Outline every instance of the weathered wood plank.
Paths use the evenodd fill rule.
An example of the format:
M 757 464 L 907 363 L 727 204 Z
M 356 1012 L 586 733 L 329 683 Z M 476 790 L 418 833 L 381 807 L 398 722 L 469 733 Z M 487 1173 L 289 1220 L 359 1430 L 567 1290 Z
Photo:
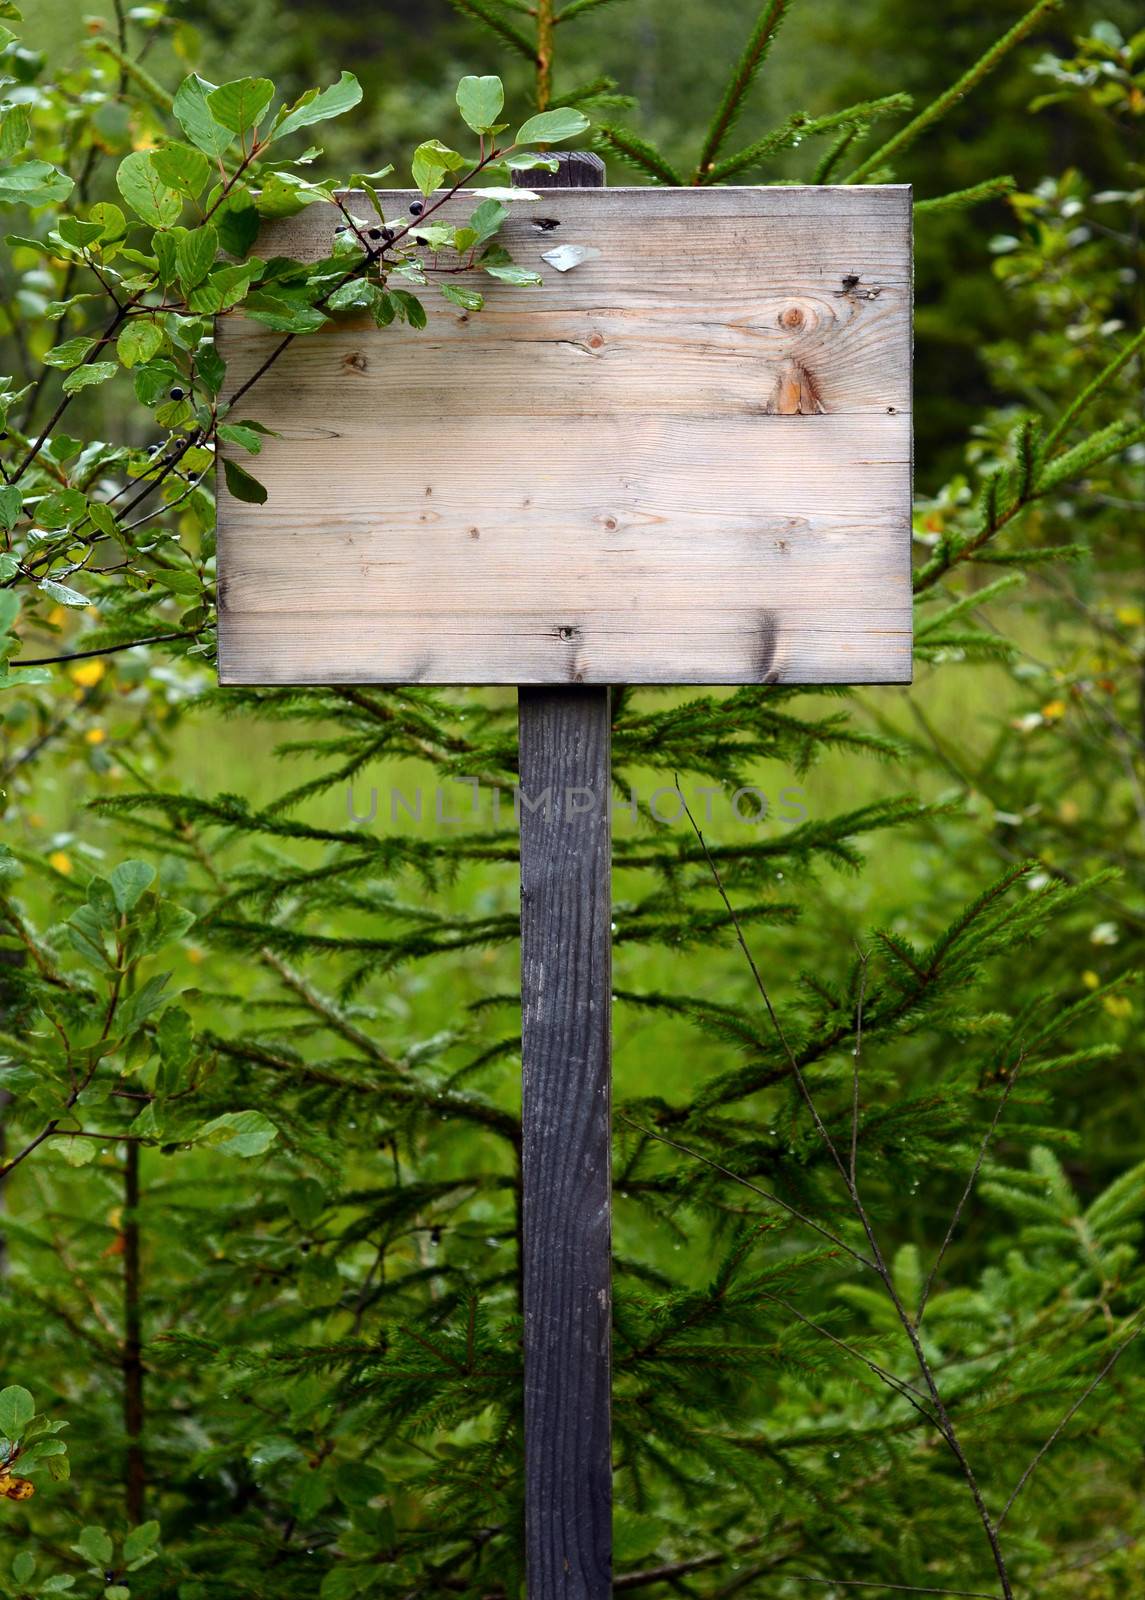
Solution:
M 605 1600 L 611 1593 L 610 1269 L 611 1238 L 610 1105 L 610 692 L 606 689 L 546 688 L 521 690 L 519 708 L 521 831 L 523 1062 L 523 1273 L 525 1340 L 526 1551 L 529 1600 Z M 540 802 L 547 792 L 554 798 L 548 813 Z
M 238 666 L 225 653 L 220 660 L 221 681 L 278 684 L 390 682 L 515 683 L 603 683 L 726 684 L 752 682 L 888 683 L 909 681 L 911 646 L 910 619 L 891 606 L 825 614 L 821 603 L 785 612 L 782 627 L 767 606 L 734 614 L 689 605 L 653 614 L 551 607 L 540 613 L 500 612 L 489 618 L 476 612 L 387 614 L 350 609 L 335 617 L 306 610 L 251 613 L 242 616 L 243 652 Z M 448 670 L 441 669 L 438 641 L 448 640 Z M 702 629 L 704 658 L 698 663 L 694 640 Z
M 610 850 L 611 689 L 559 686 L 518 689 L 521 808 L 522 1088 L 522 1277 L 524 1321 L 527 1591 L 530 1600 L 605 1600 L 611 1593 L 611 862 Z M 593 154 L 567 152 L 551 182 L 558 188 L 604 187 L 604 163 Z M 575 629 L 563 647 L 575 649 Z
M 549 636 L 572 619 L 583 643 L 578 669 L 586 682 L 759 682 L 759 616 L 779 639 L 768 673 L 784 681 L 908 681 L 910 616 L 910 190 L 884 189 L 549 190 L 516 208 L 506 236 L 515 258 L 544 272 L 544 287 L 521 291 L 481 278 L 487 309 L 471 316 L 426 294 L 431 326 L 421 332 L 349 321 L 296 342 L 250 395 L 250 413 L 277 428 L 254 467 L 271 492 L 264 508 L 220 498 L 220 657 L 223 682 L 402 680 L 413 663 L 422 682 L 526 682 L 567 675 Z M 267 230 L 260 252 L 325 255 L 336 212 L 319 206 Z M 235 317 L 219 328 L 233 382 L 259 366 L 276 337 Z M 589 244 L 601 254 L 562 275 L 540 259 L 556 243 Z M 270 661 L 266 613 L 283 625 Z M 410 625 L 442 628 L 411 643 Z M 404 214 L 408 195 L 394 191 L 392 214 Z

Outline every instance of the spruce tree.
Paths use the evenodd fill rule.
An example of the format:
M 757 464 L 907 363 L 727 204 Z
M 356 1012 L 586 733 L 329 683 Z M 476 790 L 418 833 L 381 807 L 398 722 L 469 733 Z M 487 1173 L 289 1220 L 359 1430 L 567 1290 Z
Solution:
M 1134 957 L 1139 940 L 1140 621 L 1125 598 L 1120 505 L 1138 499 L 1142 431 L 1131 404 L 1141 345 L 1127 325 L 1124 239 L 1078 232 L 1073 204 L 1101 206 L 1072 176 L 1029 194 L 989 171 L 958 191 L 921 197 L 918 222 L 1010 198 L 1015 231 L 995 247 L 999 285 L 1037 331 L 987 353 L 1006 400 L 968 443 L 966 471 L 918 507 L 918 696 L 789 689 L 619 691 L 614 698 L 616 1057 L 616 1589 L 650 1595 L 932 1593 L 1103 1597 L 1141 1584 L 1135 1485 L 1142 1408 L 1140 1233 L 1145 1174 L 1132 1128 Z M 12 255 L 24 297 L 53 285 L 58 333 L 37 325 L 9 391 L 0 601 L 6 671 L 4 771 L 16 824 L 0 861 L 5 1134 L 0 1593 L 132 1596 L 507 1596 L 521 1593 L 518 992 L 513 696 L 410 689 L 214 690 L 212 511 L 182 404 L 178 338 L 210 340 L 176 322 L 170 364 L 134 380 L 160 459 L 112 442 L 94 394 L 86 443 L 45 424 L 87 367 L 106 312 L 93 240 L 118 244 L 104 166 L 174 109 L 144 50 L 154 22 L 132 15 L 69 75 L 18 62 L 43 99 L 29 124 L 10 94 L 0 134 L 30 137 L 32 211 Z M 652 182 L 768 181 L 771 162 L 807 145 L 807 182 L 900 180 L 944 116 L 1046 26 L 1052 5 L 1037 4 L 927 106 L 894 94 L 757 128 L 751 110 L 790 4 L 761 5 L 686 171 L 656 148 L 617 83 L 566 81 L 560 42 L 607 0 L 455 0 L 534 75 L 536 109 L 582 108 L 604 155 Z M 1036 93 L 1088 95 L 1086 116 L 1126 118 L 1139 77 L 1138 46 L 1104 32 L 1042 61 Z M 15 808 L 58 807 L 74 749 L 108 744 L 84 831 L 42 856 L 23 838 Z M 273 789 L 257 798 L 242 770 L 218 793 L 178 768 L 188 735 L 282 753 Z M 974 672 L 1003 685 L 988 739 L 960 727 L 962 684 Z M 1015 586 L 1024 581 L 1050 624 L 1053 665 L 1034 658 Z M 866 791 L 833 811 L 816 803 L 816 776 L 841 773 Z M 286 276 L 288 312 L 256 300 L 251 310 L 305 320 L 301 283 Z M 309 177 L 266 164 L 260 181 L 296 190 Z M 902 873 L 866 916 L 872 874 Z M 52 169 L 81 180 L 76 207 Z M 770 814 L 745 821 L 762 787 Z

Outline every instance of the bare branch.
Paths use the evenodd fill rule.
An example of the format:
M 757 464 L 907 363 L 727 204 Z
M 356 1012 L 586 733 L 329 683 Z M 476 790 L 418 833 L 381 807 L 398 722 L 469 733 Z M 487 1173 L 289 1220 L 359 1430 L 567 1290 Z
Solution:
M 1010 1097 L 1024 1061 L 1024 1051 L 1019 1057 L 1000 1097 L 990 1124 L 984 1136 L 976 1159 L 962 1195 L 959 1200 L 944 1239 L 923 1289 L 915 1319 L 916 1329 L 920 1326 L 935 1279 L 945 1255 L 951 1243 L 965 1206 L 973 1190 L 1003 1111 Z
M 1095 1377 L 1065 1414 L 1020 1477 L 997 1520 L 996 1526 L 1001 1526 L 1015 1501 L 1044 1458 L 1073 1417 L 1113 1368 L 1127 1349 L 1131 1346 L 1145 1329 L 1145 1321 L 1141 1320 L 1145 1313 L 1138 1313 L 1137 1325 L 1132 1332 L 1112 1354 Z

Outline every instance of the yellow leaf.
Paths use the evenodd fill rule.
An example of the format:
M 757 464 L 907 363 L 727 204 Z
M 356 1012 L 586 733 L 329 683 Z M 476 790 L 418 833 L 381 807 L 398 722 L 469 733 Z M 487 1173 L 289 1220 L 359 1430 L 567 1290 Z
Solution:
M 1067 707 L 1063 700 L 1053 700 L 1044 705 L 1041 709 L 1041 715 L 1046 720 L 1054 720 L 1059 719 L 1065 715 Z
M 63 875 L 70 875 L 73 870 L 73 865 L 69 856 L 63 850 L 58 850 L 49 854 L 48 861 L 49 865 L 57 872 Z
M 84 737 L 86 742 L 92 745 L 98 745 L 105 741 L 106 735 L 103 729 L 98 727 L 92 727 L 85 732 Z
M 1132 1004 L 1127 997 L 1116 995 L 1109 995 L 1104 998 L 1102 1004 L 1107 1013 L 1116 1018 L 1122 1019 L 1129 1017 L 1133 1010 Z
M 82 688 L 93 687 L 99 683 L 105 675 L 107 670 L 105 662 L 99 659 L 95 659 L 83 663 L 74 668 L 71 674 L 72 680 Z
M 1084 986 L 1091 990 L 1097 989 L 1100 985 L 1100 978 L 1098 974 L 1091 970 L 1087 970 L 1082 973 L 1081 980 Z

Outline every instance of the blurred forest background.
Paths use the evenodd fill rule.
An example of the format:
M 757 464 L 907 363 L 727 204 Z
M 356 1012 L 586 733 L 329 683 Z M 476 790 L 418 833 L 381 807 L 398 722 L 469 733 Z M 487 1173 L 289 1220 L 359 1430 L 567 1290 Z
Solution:
M 9 910 L 1 944 L 12 1151 L 43 1121 L 29 1086 L 54 988 L 87 999 L 64 928 L 96 879 L 130 856 L 154 864 L 157 888 L 196 914 L 161 952 L 179 1014 L 85 1111 L 107 1140 L 53 1137 L 5 1181 L 1 1383 L 27 1387 L 48 1416 L 68 1419 L 72 1477 L 0 1509 L 0 1595 L 155 1596 L 509 1596 L 521 1591 L 514 1127 L 519 1098 L 515 837 L 484 813 L 449 831 L 433 823 L 433 786 L 473 773 L 513 780 L 513 695 L 216 691 L 210 662 L 175 645 L 63 664 L 45 689 L 3 696 L 0 739 Z M 1048 1600 L 1110 1600 L 1145 1589 L 1140 1223 L 1145 1207 L 1140 968 L 1145 952 L 1145 554 L 1140 355 L 1109 367 L 1141 328 L 1142 42 L 1134 4 L 1104 0 L 1055 10 L 890 167 L 921 204 L 1008 174 L 1012 193 L 918 212 L 916 232 L 916 684 L 908 691 L 621 694 L 614 733 L 619 790 L 723 784 L 708 835 L 796 1054 L 838 1140 L 849 1137 L 853 1061 L 862 1048 L 862 1181 L 903 1301 L 917 1300 L 939 1256 L 925 1339 L 997 1520 L 1023 1465 L 1063 1426 L 1005 1525 L 1015 1593 Z M 870 1364 L 914 1380 L 910 1340 L 855 1264 L 760 1199 L 760 1187 L 861 1243 L 688 827 L 618 813 L 616 832 L 615 1072 L 617 1124 L 617 1590 L 698 1597 L 1001 1592 L 966 1486 L 899 1389 L 888 1398 Z M 420 139 L 461 137 L 453 90 L 462 73 L 502 73 L 510 106 L 528 114 L 533 73 L 462 4 L 206 0 L 128 14 L 133 57 L 160 83 L 268 74 L 287 98 L 352 68 L 365 90 L 357 110 L 322 129 L 322 173 L 407 163 Z M 816 116 L 895 91 L 926 107 L 1024 14 L 1012 0 L 808 0 L 793 7 L 739 120 L 737 148 L 798 110 Z M 758 8 L 738 0 L 585 4 L 559 40 L 557 96 L 607 75 L 619 86 L 582 97 L 592 120 L 623 123 L 688 171 Z M 114 164 L 140 134 L 129 83 L 66 76 L 118 27 L 114 6 L 40 0 L 21 32 L 28 78 L 57 76 L 100 125 L 86 203 L 114 196 Z M 13 358 L 48 350 L 46 269 L 15 246 L 4 264 L 2 333 Z M 258 1113 L 244 1148 L 191 1138 L 180 1120 L 128 1123 L 165 1073 L 185 1073 L 200 1118 Z M 100 648 L 106 616 L 35 613 L 28 655 Z M 797 789 L 808 820 L 745 822 L 728 803 L 737 784 Z M 85 400 L 85 426 L 140 446 L 155 437 L 147 412 L 103 397 Z M 829 140 L 786 148 L 738 182 L 809 181 Z M 431 796 L 421 823 L 388 821 L 392 785 Z M 383 799 L 374 824 L 347 821 L 347 784 L 364 813 L 372 785 Z M 169 525 L 211 576 L 201 528 Z M 648 181 L 606 149 L 611 184 Z M 946 1248 L 950 1219 L 978 1162 L 979 1181 Z

